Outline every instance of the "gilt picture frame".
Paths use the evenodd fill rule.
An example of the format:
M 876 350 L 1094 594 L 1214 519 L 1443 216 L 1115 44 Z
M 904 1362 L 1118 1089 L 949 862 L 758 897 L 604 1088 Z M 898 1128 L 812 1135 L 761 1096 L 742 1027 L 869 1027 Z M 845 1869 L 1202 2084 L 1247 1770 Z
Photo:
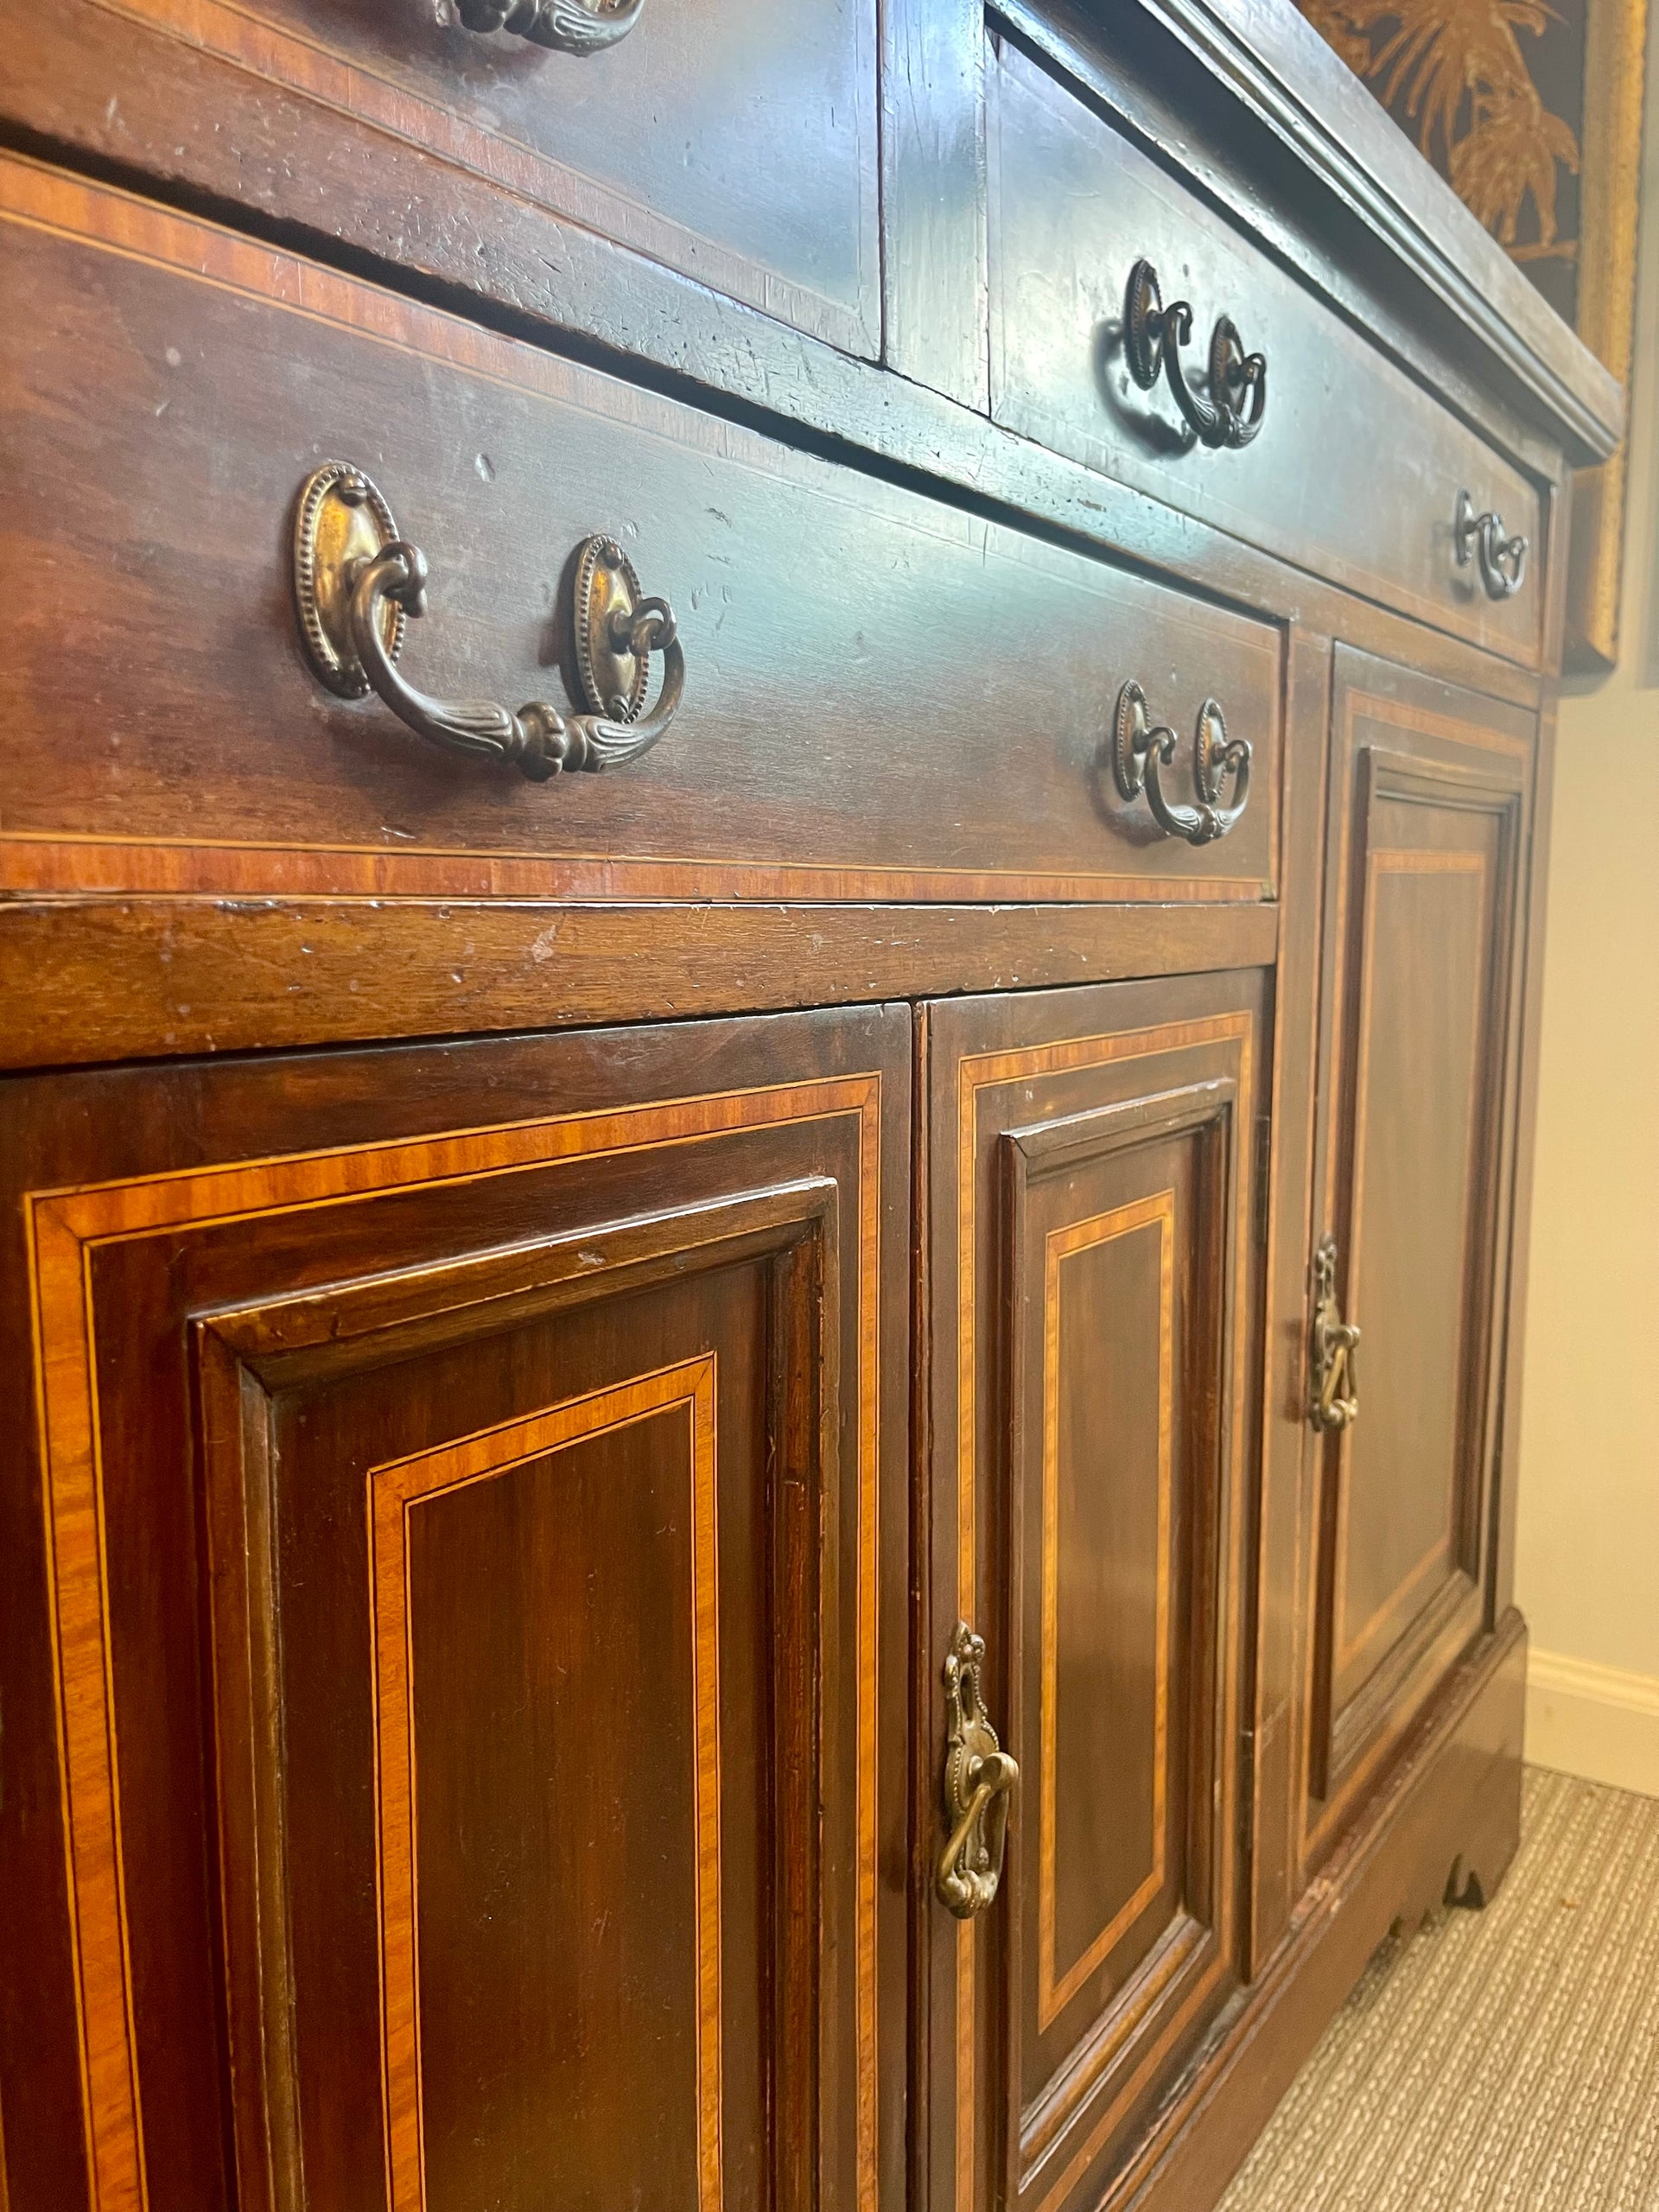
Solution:
M 1632 353 L 1642 150 L 1648 0 L 1588 0 L 1576 330 L 1607 368 L 1628 388 Z M 1567 596 L 1565 664 L 1578 673 L 1611 671 L 1618 659 L 1624 516 L 1628 493 L 1628 436 L 1607 463 L 1574 473 Z

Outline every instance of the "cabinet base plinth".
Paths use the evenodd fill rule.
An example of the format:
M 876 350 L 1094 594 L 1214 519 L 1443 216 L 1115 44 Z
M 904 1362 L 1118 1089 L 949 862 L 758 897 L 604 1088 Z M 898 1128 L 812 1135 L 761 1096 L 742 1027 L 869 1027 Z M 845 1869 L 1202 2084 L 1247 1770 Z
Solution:
M 1288 1936 L 1217 2030 L 1147 2149 L 1104 2202 L 1110 2212 L 1207 2212 L 1217 2201 L 1376 1947 L 1397 1922 L 1410 1925 L 1444 1905 L 1454 1870 L 1459 1904 L 1491 1900 L 1519 1843 L 1527 1630 L 1520 1613 L 1511 1610 L 1450 1680 L 1386 1785 L 1313 1882 Z

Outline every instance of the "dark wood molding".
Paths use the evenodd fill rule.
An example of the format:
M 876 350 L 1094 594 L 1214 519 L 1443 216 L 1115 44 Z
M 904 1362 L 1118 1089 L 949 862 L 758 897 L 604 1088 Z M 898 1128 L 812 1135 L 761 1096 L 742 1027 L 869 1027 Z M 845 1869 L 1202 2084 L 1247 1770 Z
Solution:
M 521 901 L 177 899 L 0 902 L 0 970 L 7 978 L 7 1059 L 15 1066 L 536 1028 L 1034 987 L 1272 963 L 1279 943 L 1276 906 L 984 906 L 563 905 Z
M 923 359 L 940 368 L 936 340 L 906 362 L 901 339 L 893 376 L 554 215 L 484 176 L 435 164 L 416 147 L 368 122 L 265 82 L 246 68 L 83 0 L 9 24 L 20 0 L 0 0 L 0 138 L 260 233 L 289 248 L 390 283 L 537 342 L 569 351 L 804 443 L 828 441 L 836 460 L 890 470 L 983 510 L 1012 512 L 1171 574 L 1203 573 L 1219 594 L 1338 629 L 1358 611 L 1348 596 L 1217 530 L 1159 508 L 1141 494 L 988 423 L 981 412 L 912 380 Z M 107 101 L 110 83 L 124 87 L 115 112 Z M 1400 652 L 1416 628 L 1399 621 Z
M 1230 139 L 1201 99 L 1209 87 L 1175 57 L 1145 54 L 1127 37 L 1013 0 L 1028 38 L 1001 37 L 987 74 L 992 414 L 1005 427 L 1292 562 L 1303 557 L 1310 460 L 1317 450 L 1325 514 L 1321 572 L 1359 598 L 1389 605 L 1530 666 L 1541 658 L 1545 597 L 1535 588 L 1499 599 L 1459 588 L 1450 548 L 1459 486 L 1475 487 L 1529 538 L 1533 562 L 1546 553 L 1540 492 L 1559 469 L 1558 449 L 1493 404 L 1490 370 L 1475 378 L 1425 340 L 1391 279 L 1366 258 L 1370 238 L 1321 221 L 1302 176 L 1263 168 L 1261 147 Z M 1125 284 L 1137 257 L 1203 317 L 1224 308 L 1263 362 L 1263 435 L 1249 434 L 1217 466 L 1189 448 L 1201 433 L 1166 394 L 1145 386 L 1112 334 L 1125 316 Z M 1376 440 L 1390 437 L 1414 464 L 1396 472 L 1375 468 Z M 1440 526 L 1424 530 L 1425 502 L 1440 508 Z M 1070 272 L 1064 284 L 1047 281 L 1052 262 Z M 1187 343 L 1195 361 L 1203 346 L 1202 325 Z M 1157 364 L 1179 360 L 1179 348 L 1158 350 Z
M 1619 426 L 1614 388 L 1281 0 L 737 0 L 549 1 L 537 25 L 488 0 L 0 0 L 0 205 L 11 317 L 0 334 L 0 442 L 11 460 L 0 854 L 0 1369 L 22 1413 L 1 1433 L 2 1950 L 28 1966 L 0 1991 L 0 2212 L 288 2211 L 575 2195 L 958 2212 L 1206 2212 L 1390 1922 L 1498 1882 L 1517 1841 L 1526 1632 L 1510 1607 L 1514 1447 L 1567 479 Z M 1340 1403 L 1313 1383 L 1338 1301 L 1366 1344 Z
M 791 409 L 841 355 L 653 263 L 459 170 L 437 190 L 429 162 L 414 146 L 328 110 L 324 144 L 304 96 L 263 84 L 246 69 L 113 15 L 93 0 L 65 0 L 49 16 L 6 0 L 12 22 L 0 47 L 0 111 L 27 131 L 109 163 L 162 161 L 163 182 L 223 204 L 246 200 L 254 219 L 294 224 L 496 300 L 503 305 L 775 406 L 781 389 L 773 360 L 781 340 L 800 365 L 800 390 L 789 391 Z M 1135 0 L 1149 21 L 1175 35 L 1224 92 L 1269 129 L 1317 187 L 1358 215 L 1399 264 L 1526 397 L 1578 464 L 1605 459 L 1623 431 L 1620 387 L 1564 325 L 1299 15 L 1261 0 L 1224 15 L 1207 0 Z M 456 191 L 498 211 L 475 227 L 490 245 L 479 257 L 446 239 L 442 200 Z M 124 88 L 118 111 L 106 114 L 103 85 L 113 68 Z M 399 196 L 396 179 L 403 167 L 421 174 L 421 188 Z
M 1258 0 L 1133 0 L 1174 34 L 1229 92 L 1268 127 L 1320 186 L 1346 204 L 1390 250 L 1403 270 L 1449 311 L 1563 435 L 1569 456 L 1580 463 L 1605 460 L 1624 434 L 1624 406 L 1622 387 L 1554 311 L 1452 191 L 1427 164 L 1361 84 L 1294 7 Z

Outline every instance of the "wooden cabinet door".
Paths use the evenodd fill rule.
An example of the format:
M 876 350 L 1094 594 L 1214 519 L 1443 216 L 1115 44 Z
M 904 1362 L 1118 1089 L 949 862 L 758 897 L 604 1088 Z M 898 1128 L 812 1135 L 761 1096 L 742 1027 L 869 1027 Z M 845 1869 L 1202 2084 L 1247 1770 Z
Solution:
M 1322 1226 L 1336 1241 L 1335 1287 L 1343 1315 L 1358 1327 L 1357 1419 L 1319 1437 L 1312 1565 L 1307 1747 L 1310 1853 L 1317 1855 L 1447 1670 L 1491 1620 L 1491 1544 L 1515 1137 L 1522 926 L 1535 726 L 1531 716 L 1338 649 L 1327 870 L 1323 1091 L 1327 1100 Z
M 30 1084 L 12 1098 L 37 1342 L 92 2203 L 321 2212 L 896 2208 L 904 2172 L 906 1637 L 906 1380 L 911 1016 L 902 1008 Z
M 925 1011 L 931 1578 L 918 1700 L 925 1718 L 918 1826 L 928 1844 L 925 1916 L 928 2202 L 956 2212 L 1095 2204 L 1122 2170 L 1129 2140 L 1237 1983 L 1241 1951 L 1239 1854 L 1243 1535 L 1258 1402 L 1251 1135 L 1262 1100 L 1265 980 L 1248 973 L 942 1003 Z M 998 1894 L 976 1918 L 952 1918 L 931 1873 L 946 1838 L 944 1664 L 961 1621 L 985 1639 L 982 1694 L 989 1717 L 1019 1764 Z M 1155 2128 L 1135 2152 L 1139 2171 L 1160 2145 Z

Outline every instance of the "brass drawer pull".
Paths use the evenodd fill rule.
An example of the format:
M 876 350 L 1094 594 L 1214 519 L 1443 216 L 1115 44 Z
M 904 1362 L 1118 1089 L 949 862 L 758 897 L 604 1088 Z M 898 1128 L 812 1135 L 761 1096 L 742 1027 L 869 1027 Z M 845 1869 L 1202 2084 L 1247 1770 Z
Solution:
M 1309 1419 L 1316 1428 L 1331 1432 L 1345 1429 L 1357 1419 L 1359 1411 L 1356 1356 L 1361 1333 L 1358 1326 L 1344 1321 L 1334 1290 L 1338 1250 L 1335 1237 L 1327 1233 L 1320 1241 L 1314 1256 L 1314 1306 L 1311 1351 L 1312 1368 Z
M 1001 1746 L 981 1700 L 981 1672 L 986 1645 L 965 1622 L 958 1622 L 943 1670 L 950 1713 L 944 1777 L 944 1813 L 951 1827 L 936 1869 L 936 1889 L 942 1902 L 957 1918 L 969 1918 L 985 1910 L 996 1897 L 1004 1860 L 1010 1796 L 1020 1777 L 1017 1764 Z
M 1144 690 L 1132 679 L 1121 689 L 1115 715 L 1112 755 L 1115 779 L 1121 795 L 1129 802 L 1144 791 L 1152 813 L 1164 832 L 1198 847 L 1228 835 L 1242 817 L 1248 804 L 1253 748 L 1247 740 L 1228 737 L 1221 708 L 1213 698 L 1205 698 L 1198 711 L 1194 738 L 1194 780 L 1198 803 L 1194 807 L 1170 802 L 1162 786 L 1162 773 L 1173 764 L 1179 741 L 1173 728 L 1150 722 Z M 1228 777 L 1234 778 L 1232 804 L 1220 804 Z
M 665 600 L 644 597 L 632 564 L 613 540 L 594 537 L 583 542 L 575 571 L 573 616 L 578 674 L 588 711 L 566 717 L 545 702 L 531 702 L 513 713 L 493 701 L 436 699 L 413 688 L 396 671 L 409 616 L 426 612 L 427 556 L 399 535 L 387 503 L 366 474 L 347 464 L 331 461 L 311 474 L 300 495 L 293 537 L 293 583 L 302 635 L 313 670 L 326 686 L 343 698 L 362 697 L 372 689 L 417 735 L 437 747 L 513 763 L 531 780 L 544 780 L 567 769 L 594 771 L 633 761 L 658 741 L 675 716 L 683 692 L 684 664 L 673 613 Z M 641 721 L 652 652 L 664 654 L 664 681 L 654 709 Z
M 622 0 L 622 4 L 588 6 L 581 0 L 456 0 L 458 17 L 467 29 L 486 35 L 504 29 L 545 48 L 581 55 L 599 52 L 619 42 L 638 23 L 644 0 Z
M 1524 577 L 1529 541 L 1524 534 L 1506 535 L 1501 516 L 1493 510 L 1478 513 L 1467 488 L 1461 488 L 1458 495 L 1453 524 L 1455 556 L 1459 567 L 1468 567 L 1472 556 L 1477 558 L 1481 578 L 1488 596 L 1498 601 L 1511 597 L 1520 589 Z
M 1209 398 L 1201 397 L 1188 381 L 1179 351 L 1190 340 L 1194 316 L 1191 303 L 1181 299 L 1163 306 L 1156 268 L 1142 257 L 1132 268 L 1126 288 L 1123 337 L 1126 360 L 1135 382 L 1146 391 L 1154 388 L 1161 371 L 1185 422 L 1198 442 L 1213 449 L 1241 448 L 1253 441 L 1262 426 L 1267 401 L 1267 360 L 1263 353 L 1247 353 L 1231 318 L 1219 317 L 1211 334 L 1208 369 Z

